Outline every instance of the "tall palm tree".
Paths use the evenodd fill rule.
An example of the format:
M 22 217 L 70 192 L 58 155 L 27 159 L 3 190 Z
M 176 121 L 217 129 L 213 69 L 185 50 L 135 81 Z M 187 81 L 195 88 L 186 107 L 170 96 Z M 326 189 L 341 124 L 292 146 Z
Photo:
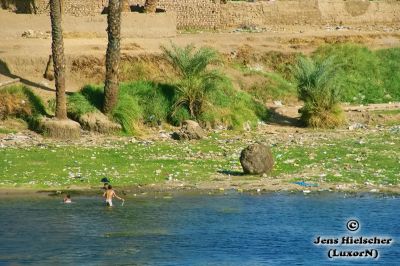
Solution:
M 157 6 L 158 2 L 158 0 L 146 0 L 145 4 L 144 5 L 144 12 L 147 13 L 155 13 L 156 11 Z
M 65 92 L 65 60 L 64 53 L 63 36 L 61 24 L 61 0 L 50 0 L 50 10 L 52 33 L 52 52 L 54 68 L 54 72 L 56 92 L 56 110 L 55 115 L 57 119 L 67 119 L 66 97 Z
M 121 21 L 122 1 L 118 0 L 109 0 L 109 6 L 107 18 L 108 28 L 107 27 L 108 35 L 108 45 L 106 55 L 106 75 L 104 92 L 104 96 L 103 113 L 110 113 L 113 109 L 117 103 L 119 80 L 120 45 L 120 41 Z

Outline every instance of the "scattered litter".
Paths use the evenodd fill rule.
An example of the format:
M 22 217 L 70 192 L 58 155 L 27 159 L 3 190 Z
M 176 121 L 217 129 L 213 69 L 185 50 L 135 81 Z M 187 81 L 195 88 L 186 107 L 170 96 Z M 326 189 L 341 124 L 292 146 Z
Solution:
M 347 128 L 350 130 L 365 129 L 367 128 L 365 124 L 359 123 L 355 123 L 351 125 Z
M 50 32 L 43 32 L 29 29 L 29 30 L 23 32 L 21 36 L 25 38 L 33 38 L 46 39 L 50 38 Z
M 398 126 L 394 126 L 389 129 L 390 133 L 400 133 L 400 125 L 396 125 Z
M 305 187 L 318 187 L 318 184 L 314 183 L 310 183 L 302 181 L 297 181 L 299 182 L 293 182 L 293 184 L 295 184 Z

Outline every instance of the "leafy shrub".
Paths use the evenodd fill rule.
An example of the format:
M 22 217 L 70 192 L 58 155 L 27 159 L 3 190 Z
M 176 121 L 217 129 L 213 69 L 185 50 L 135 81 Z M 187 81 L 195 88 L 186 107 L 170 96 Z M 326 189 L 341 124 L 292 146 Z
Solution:
M 300 109 L 301 115 L 301 120 L 308 126 L 314 127 L 331 128 L 339 126 L 343 121 L 343 117 L 341 109 L 339 105 L 340 99 L 340 91 L 332 82 L 335 76 L 335 67 L 333 58 L 329 58 L 322 61 L 313 61 L 313 59 L 301 57 L 294 69 L 294 76 L 297 82 L 298 98 L 304 102 L 304 106 Z
M 198 119 L 200 115 L 204 112 L 204 106 L 209 92 L 216 89 L 222 78 L 221 74 L 214 70 L 210 70 L 207 68 L 209 65 L 218 61 L 218 56 L 217 52 L 209 48 L 202 47 L 196 51 L 194 45 L 189 45 L 183 48 L 173 45 L 171 49 L 169 49 L 162 47 L 164 55 L 167 60 L 175 70 L 179 78 L 175 85 L 176 92 L 177 96 L 174 103 L 174 112 L 182 106 L 186 107 L 193 119 Z

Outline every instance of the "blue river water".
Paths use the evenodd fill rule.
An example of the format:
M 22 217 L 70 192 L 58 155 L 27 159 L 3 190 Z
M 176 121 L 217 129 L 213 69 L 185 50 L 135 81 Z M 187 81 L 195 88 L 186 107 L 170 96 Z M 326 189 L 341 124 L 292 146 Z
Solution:
M 128 197 L 123 207 L 118 201 L 113 208 L 105 207 L 100 197 L 90 196 L 73 197 L 74 204 L 62 204 L 59 197 L 0 198 L 0 265 L 400 265 L 400 197 L 366 194 L 349 195 L 337 193 L 324 193 L 304 195 L 300 193 L 283 194 L 277 193 L 254 195 L 229 193 L 225 195 L 175 195 L 171 197 Z M 355 246 L 331 245 L 317 245 L 313 243 L 318 236 L 341 240 L 342 236 L 391 238 L 393 243 L 389 245 L 359 245 Z M 372 248 L 379 252 L 379 258 L 336 257 L 330 260 L 327 254 L 330 249 L 350 251 L 359 251 Z M 356 219 L 360 226 L 357 231 L 351 232 L 346 228 L 347 220 Z

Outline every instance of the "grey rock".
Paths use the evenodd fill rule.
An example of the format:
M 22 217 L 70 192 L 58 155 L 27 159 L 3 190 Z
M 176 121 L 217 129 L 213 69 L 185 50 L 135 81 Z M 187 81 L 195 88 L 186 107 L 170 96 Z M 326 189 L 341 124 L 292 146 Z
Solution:
M 272 153 L 269 147 L 263 144 L 259 143 L 255 143 L 242 150 L 240 158 L 240 162 L 242 166 L 243 170 L 245 174 L 259 174 L 270 173 L 272 170 L 274 165 L 274 161 Z
M 187 140 L 200 139 L 204 138 L 205 134 L 203 130 L 197 122 L 190 120 L 185 120 L 182 124 L 182 125 L 181 129 L 177 132 L 172 133 L 172 138 L 178 140 Z
M 122 127 L 118 124 L 112 121 L 106 116 L 103 114 L 99 112 L 91 112 L 93 113 L 88 113 L 81 116 L 78 120 L 81 125 L 83 129 L 91 131 L 93 131 L 101 133 L 110 133 L 118 131 L 122 129 Z

